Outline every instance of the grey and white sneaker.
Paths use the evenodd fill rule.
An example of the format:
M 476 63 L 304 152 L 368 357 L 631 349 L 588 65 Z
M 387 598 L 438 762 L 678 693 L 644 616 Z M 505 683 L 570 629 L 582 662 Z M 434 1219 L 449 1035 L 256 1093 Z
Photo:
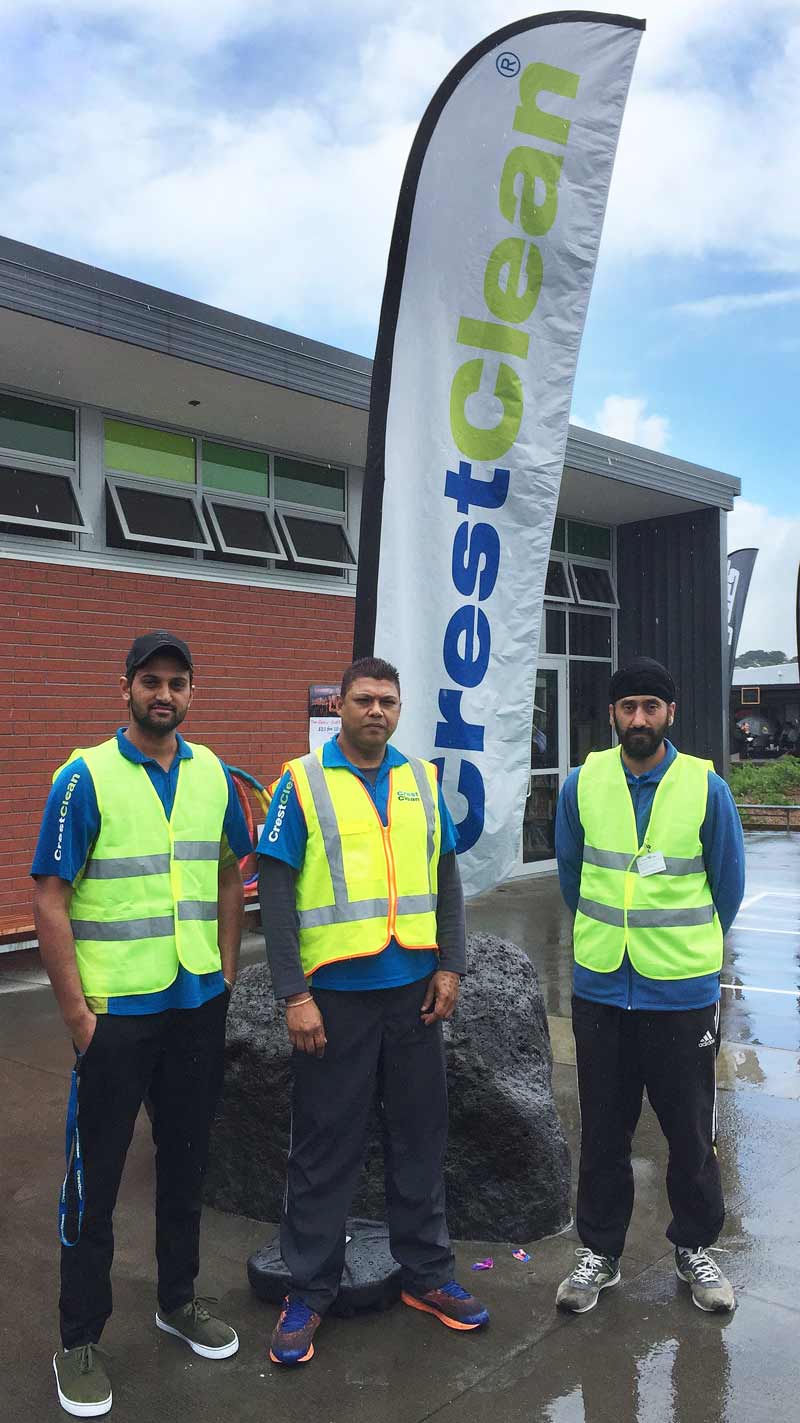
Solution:
M 581 1247 L 574 1251 L 580 1262 L 559 1286 L 556 1299 L 557 1309 L 577 1313 L 587 1312 L 596 1306 L 601 1290 L 615 1285 L 620 1282 L 619 1259 L 597 1254 L 587 1247 Z
M 689 1285 L 694 1305 L 707 1312 L 732 1311 L 735 1307 L 735 1298 L 733 1287 L 715 1262 L 703 1247 L 675 1247 L 675 1269 L 678 1277 Z

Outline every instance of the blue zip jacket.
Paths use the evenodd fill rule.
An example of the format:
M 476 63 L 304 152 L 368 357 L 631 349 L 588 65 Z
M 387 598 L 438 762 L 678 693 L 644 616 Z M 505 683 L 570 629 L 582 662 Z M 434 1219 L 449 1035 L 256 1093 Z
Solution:
M 678 980 L 653 980 L 638 974 L 626 953 L 617 971 L 600 974 L 575 963 L 573 985 L 576 996 L 624 1008 L 651 1011 L 701 1009 L 719 1000 L 719 973 Z M 710 770 L 706 814 L 700 833 L 707 878 L 724 935 L 731 927 L 743 898 L 745 871 L 744 841 L 740 818 L 727 783 Z M 578 907 L 584 838 L 578 807 L 579 768 L 570 773 L 562 789 L 557 806 L 555 844 L 561 893 L 574 915 Z M 639 843 L 643 842 L 658 784 L 678 754 L 675 747 L 667 740 L 665 757 L 655 768 L 637 777 L 623 764 L 635 812 Z

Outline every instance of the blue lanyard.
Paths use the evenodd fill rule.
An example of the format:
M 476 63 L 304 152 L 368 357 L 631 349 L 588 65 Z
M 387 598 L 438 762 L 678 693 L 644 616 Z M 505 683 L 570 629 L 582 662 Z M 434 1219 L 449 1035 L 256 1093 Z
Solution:
M 78 1098 L 79 1062 L 75 1063 L 72 1073 L 70 1093 L 67 1111 L 65 1146 L 66 1171 L 59 1198 L 59 1233 L 62 1246 L 71 1247 L 77 1244 L 80 1237 L 85 1205 L 83 1163 L 78 1120 Z M 68 1239 L 66 1234 L 67 1212 L 67 1196 L 70 1178 L 74 1172 L 77 1199 L 77 1232 L 74 1239 Z

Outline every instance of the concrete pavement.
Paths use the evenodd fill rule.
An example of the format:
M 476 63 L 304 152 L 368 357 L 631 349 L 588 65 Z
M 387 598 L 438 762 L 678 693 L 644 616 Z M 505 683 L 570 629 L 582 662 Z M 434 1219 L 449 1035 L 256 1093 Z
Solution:
M 646 1105 L 635 1143 L 636 1204 L 620 1286 L 605 1293 L 597 1309 L 585 1317 L 560 1317 L 553 1308 L 555 1287 L 571 1266 L 575 1232 L 529 1245 L 531 1261 L 521 1265 L 510 1256 L 513 1246 L 472 1242 L 458 1245 L 460 1277 L 478 1288 L 492 1310 L 491 1328 L 466 1337 L 448 1332 L 432 1319 L 404 1308 L 323 1324 L 313 1364 L 292 1372 L 269 1365 L 265 1345 L 276 1312 L 256 1300 L 246 1283 L 245 1257 L 273 1233 L 262 1223 L 206 1212 L 200 1289 L 221 1296 L 221 1310 L 241 1334 L 239 1355 L 218 1364 L 206 1362 L 154 1328 L 152 1148 L 144 1115 L 137 1126 L 116 1215 L 115 1310 L 102 1342 L 113 1355 L 114 1419 L 206 1423 L 278 1419 L 293 1423 L 399 1423 L 546 1420 L 550 1423 L 755 1423 L 798 1417 L 800 1300 L 800 1111 L 796 1098 L 800 1044 L 800 837 L 766 832 L 748 836 L 748 901 L 726 949 L 723 1031 L 734 1068 L 720 1097 L 720 1152 L 729 1212 L 718 1258 L 736 1286 L 740 1306 L 731 1318 L 705 1316 L 692 1305 L 686 1287 L 676 1280 L 664 1229 L 669 1217 L 663 1182 L 666 1152 L 653 1116 Z M 56 1198 L 63 1167 L 63 1122 L 71 1055 L 35 954 L 0 957 L 0 1090 L 3 1105 L 0 1165 L 0 1418 L 3 1423 L 45 1423 L 65 1416 L 57 1405 L 50 1361 L 56 1344 L 57 1257 Z M 512 937 L 530 953 L 540 973 L 556 1040 L 564 1031 L 563 1057 L 568 1057 L 569 929 L 553 875 L 509 884 L 471 906 L 470 925 Z M 554 1067 L 554 1088 L 575 1161 L 579 1142 L 574 1070 L 565 1060 Z M 468 1266 L 491 1253 L 495 1270 L 473 1276 Z M 737 1074 L 735 1054 L 749 1054 L 749 1071 Z

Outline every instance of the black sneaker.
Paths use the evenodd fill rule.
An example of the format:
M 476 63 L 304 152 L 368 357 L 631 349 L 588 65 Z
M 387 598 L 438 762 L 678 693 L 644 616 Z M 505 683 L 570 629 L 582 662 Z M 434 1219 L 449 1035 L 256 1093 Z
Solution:
M 75 1417 L 95 1417 L 107 1413 L 112 1407 L 112 1388 L 97 1345 L 89 1343 L 69 1350 L 63 1349 L 56 1353 L 53 1359 L 59 1402 L 65 1411 Z
M 707 1312 L 729 1312 L 735 1308 L 735 1296 L 731 1284 L 704 1248 L 675 1247 L 675 1267 L 677 1276 L 689 1285 L 693 1301 L 697 1307 Z
M 597 1254 L 587 1247 L 581 1247 L 574 1251 L 580 1262 L 560 1285 L 557 1292 L 556 1305 L 560 1310 L 577 1313 L 587 1312 L 596 1306 L 601 1291 L 620 1282 L 619 1259 Z

